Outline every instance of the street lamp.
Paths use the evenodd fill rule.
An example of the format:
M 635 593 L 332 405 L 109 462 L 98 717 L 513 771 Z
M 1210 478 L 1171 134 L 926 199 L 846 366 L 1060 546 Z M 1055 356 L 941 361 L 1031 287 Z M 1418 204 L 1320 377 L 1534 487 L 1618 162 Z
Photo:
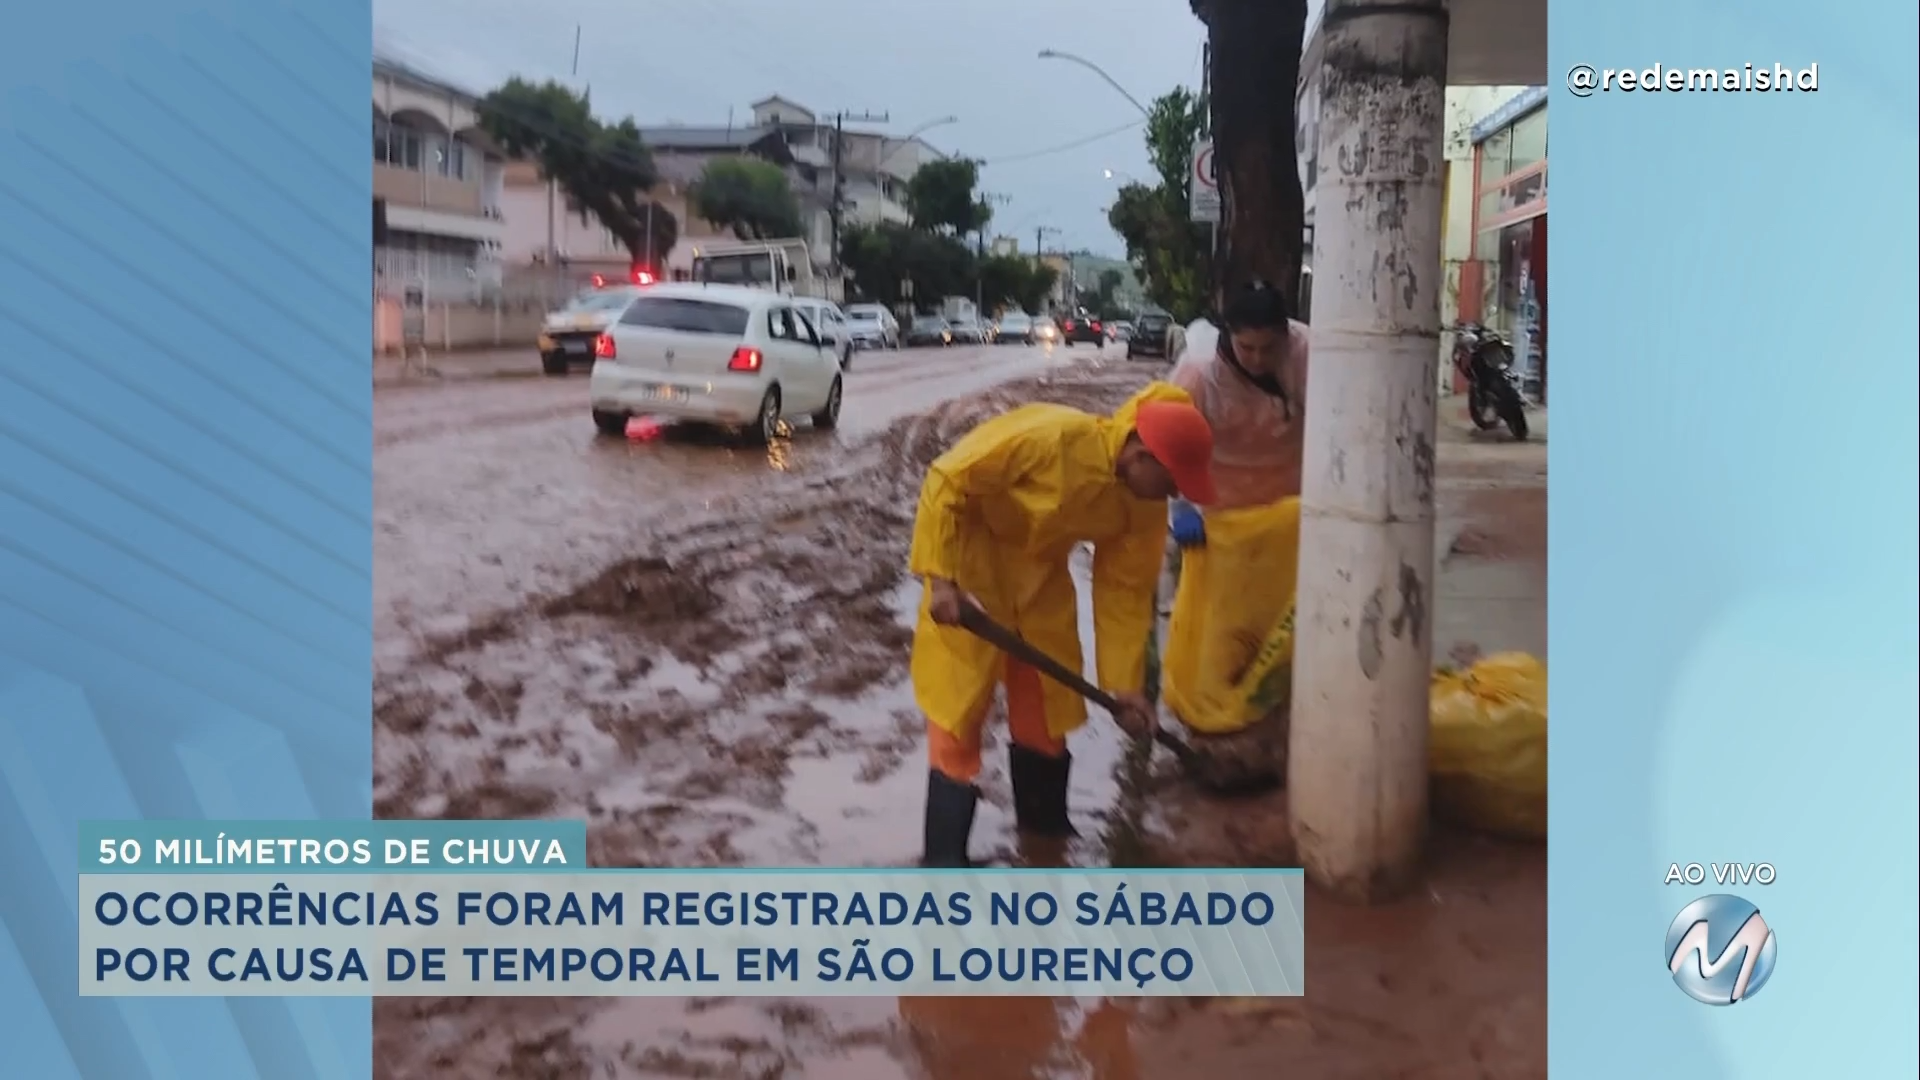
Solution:
M 876 166 L 876 170 L 883 169 L 893 155 L 907 144 L 912 142 L 921 134 L 936 127 L 957 123 L 957 116 L 947 115 L 926 122 L 912 129 L 905 135 L 897 139 L 883 137 L 882 142 L 883 150 L 889 142 L 892 146 L 892 150 L 885 150 Z
M 1041 59 L 1056 59 L 1078 64 L 1093 72 L 1124 97 L 1145 117 L 1150 117 L 1150 110 L 1140 102 L 1103 69 L 1090 61 L 1076 55 L 1045 48 L 1037 55 Z
M 1109 168 L 1103 170 L 1103 175 L 1106 180 L 1114 180 L 1118 179 L 1127 183 L 1138 184 L 1140 181 L 1131 174 L 1124 171 L 1117 171 Z

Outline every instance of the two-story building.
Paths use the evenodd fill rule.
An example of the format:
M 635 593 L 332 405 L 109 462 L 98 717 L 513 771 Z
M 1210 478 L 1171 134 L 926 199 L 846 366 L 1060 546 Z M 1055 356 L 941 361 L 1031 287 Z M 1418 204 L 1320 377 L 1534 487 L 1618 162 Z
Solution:
M 456 302 L 475 298 L 497 283 L 506 226 L 502 209 L 504 157 L 478 125 L 475 96 L 397 61 L 377 58 L 373 66 L 373 197 L 384 205 L 386 238 L 374 248 L 376 288 L 393 295 L 416 284 L 436 299 Z

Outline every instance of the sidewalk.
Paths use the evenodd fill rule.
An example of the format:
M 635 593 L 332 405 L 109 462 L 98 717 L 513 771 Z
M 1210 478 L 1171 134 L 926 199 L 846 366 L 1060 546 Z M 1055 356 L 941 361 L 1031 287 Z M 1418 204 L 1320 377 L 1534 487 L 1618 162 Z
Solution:
M 1548 410 L 1536 407 L 1528 411 L 1529 440 L 1514 443 L 1504 430 L 1478 432 L 1466 418 L 1464 399 L 1456 396 L 1441 399 L 1438 464 L 1434 653 L 1436 664 L 1469 645 L 1483 653 L 1516 650 L 1548 656 L 1546 607 Z
M 447 352 L 431 352 L 406 364 L 398 357 L 377 355 L 372 358 L 373 386 L 387 386 L 416 385 L 444 381 L 538 376 L 542 374 L 538 352 L 530 346 Z

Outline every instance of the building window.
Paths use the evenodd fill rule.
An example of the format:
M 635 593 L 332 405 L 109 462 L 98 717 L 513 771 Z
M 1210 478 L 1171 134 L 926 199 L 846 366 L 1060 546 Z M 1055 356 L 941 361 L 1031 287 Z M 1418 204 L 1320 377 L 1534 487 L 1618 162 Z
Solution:
M 392 131 L 389 122 L 383 117 L 375 116 L 373 120 L 373 161 L 386 164 L 392 160 Z
M 1511 172 L 1511 151 L 1512 129 L 1503 128 L 1483 142 L 1481 147 L 1482 159 L 1480 174 L 1480 182 L 1483 188 L 1493 184 Z
M 1510 154 L 1511 162 L 1509 172 L 1519 172 L 1546 160 L 1547 152 L 1547 134 L 1546 111 L 1542 109 L 1522 118 L 1514 124 L 1511 130 Z

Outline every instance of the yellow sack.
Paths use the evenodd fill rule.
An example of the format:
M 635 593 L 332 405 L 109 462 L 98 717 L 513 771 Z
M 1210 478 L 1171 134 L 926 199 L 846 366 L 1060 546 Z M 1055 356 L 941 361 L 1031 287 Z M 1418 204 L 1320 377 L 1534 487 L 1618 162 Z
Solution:
M 1437 671 L 1430 687 L 1430 732 L 1429 755 L 1432 805 L 1437 818 L 1477 830 L 1516 838 L 1545 839 L 1547 826 L 1547 674 L 1543 662 L 1524 653 L 1503 653 L 1484 658 L 1464 671 Z
M 1194 731 L 1205 734 L 1225 734 L 1239 731 L 1290 701 L 1293 646 L 1293 608 L 1298 568 L 1299 500 L 1295 497 L 1267 506 L 1207 513 L 1205 546 L 1182 552 L 1180 574 L 1163 657 L 1163 696 L 1175 715 Z

